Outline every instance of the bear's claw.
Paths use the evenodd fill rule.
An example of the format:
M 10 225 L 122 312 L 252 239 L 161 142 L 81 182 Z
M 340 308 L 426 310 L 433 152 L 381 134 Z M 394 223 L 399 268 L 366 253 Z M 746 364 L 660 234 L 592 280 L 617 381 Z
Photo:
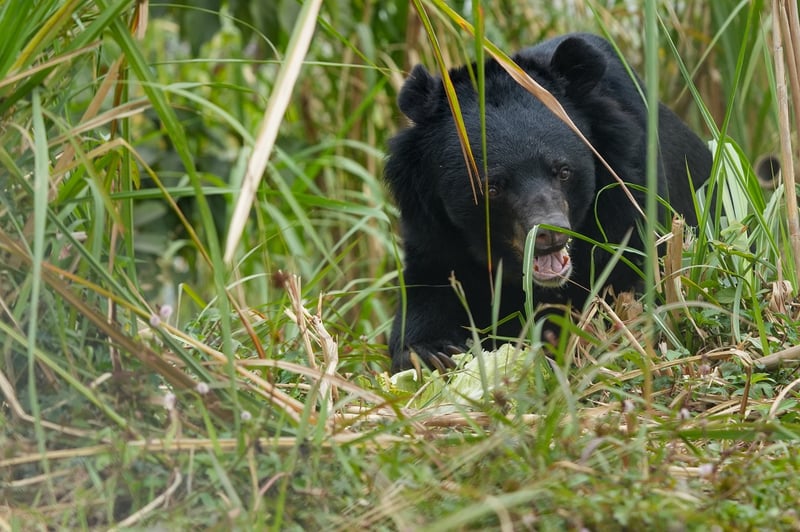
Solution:
M 445 341 L 432 344 L 423 344 L 417 343 L 407 347 L 399 354 L 392 358 L 392 372 L 394 373 L 416 367 L 421 364 L 427 365 L 429 368 L 437 370 L 441 373 L 445 373 L 457 367 L 451 356 L 452 355 L 466 352 L 469 348 L 464 344 L 460 344 L 456 342 L 449 342 Z

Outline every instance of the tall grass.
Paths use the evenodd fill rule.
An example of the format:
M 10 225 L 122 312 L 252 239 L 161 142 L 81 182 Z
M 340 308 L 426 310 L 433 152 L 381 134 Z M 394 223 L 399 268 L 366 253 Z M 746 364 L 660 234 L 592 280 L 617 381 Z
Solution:
M 474 3 L 470 12 L 456 12 L 506 53 L 560 31 L 586 30 L 609 34 L 639 72 L 658 63 L 658 94 L 715 144 L 714 182 L 697 196 L 702 225 L 671 241 L 666 295 L 644 305 L 634 298 L 594 302 L 565 333 L 549 359 L 536 345 L 485 355 L 477 372 L 393 383 L 386 376 L 385 338 L 399 290 L 396 215 L 380 181 L 384 145 L 402 121 L 392 100 L 412 63 L 460 65 L 482 49 L 440 3 L 421 3 L 440 42 L 438 59 L 416 13 L 405 3 L 324 2 L 303 64 L 287 52 L 300 13 L 293 2 L 278 2 L 266 12 L 255 3 L 149 4 L 127 0 L 6 0 L 0 11 L 0 252 L 0 528 L 7 529 L 233 526 L 239 528 L 657 528 L 672 519 L 686 527 L 797 527 L 797 437 L 797 374 L 783 367 L 800 345 L 794 266 L 790 259 L 783 187 L 765 198 L 748 161 L 779 146 L 777 83 L 771 64 L 771 9 L 762 2 L 649 2 L 660 26 L 641 34 L 645 13 L 628 2 Z M 258 175 L 241 239 L 231 232 L 237 199 L 259 146 L 257 133 L 269 101 L 280 91 L 292 92 L 262 177 Z M 279 71 L 300 66 L 296 82 L 278 86 Z

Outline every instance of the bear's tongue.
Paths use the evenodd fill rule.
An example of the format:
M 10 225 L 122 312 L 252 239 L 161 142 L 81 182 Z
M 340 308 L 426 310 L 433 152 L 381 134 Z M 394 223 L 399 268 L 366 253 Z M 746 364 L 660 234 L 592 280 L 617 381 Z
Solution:
M 565 247 L 559 250 L 546 255 L 534 257 L 533 268 L 533 275 L 535 280 L 542 284 L 551 286 L 563 284 L 568 279 L 571 268 L 571 260 Z

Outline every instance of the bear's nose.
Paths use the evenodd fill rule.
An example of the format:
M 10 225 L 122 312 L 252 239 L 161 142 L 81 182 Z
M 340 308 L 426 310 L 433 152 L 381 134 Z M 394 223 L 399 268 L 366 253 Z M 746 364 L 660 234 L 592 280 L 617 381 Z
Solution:
M 566 244 L 568 240 L 568 235 L 548 229 L 539 229 L 536 234 L 535 251 L 537 255 L 542 254 L 547 254 L 562 249 Z

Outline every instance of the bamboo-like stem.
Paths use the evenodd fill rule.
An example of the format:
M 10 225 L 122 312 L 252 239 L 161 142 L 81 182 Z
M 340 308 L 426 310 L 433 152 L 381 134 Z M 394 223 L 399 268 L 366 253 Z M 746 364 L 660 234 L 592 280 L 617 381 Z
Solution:
M 789 62 L 789 80 L 792 90 L 795 113 L 800 109 L 800 80 L 798 76 L 797 49 L 796 45 L 800 39 L 800 25 L 798 21 L 797 4 L 787 1 L 773 0 L 773 25 L 774 55 L 780 134 L 781 161 L 782 175 L 787 212 L 789 239 L 795 267 L 795 286 L 800 285 L 800 221 L 798 217 L 798 207 L 795 189 L 795 174 L 791 143 L 791 128 L 789 111 L 785 59 Z M 788 50 L 784 48 L 784 41 L 789 44 Z

